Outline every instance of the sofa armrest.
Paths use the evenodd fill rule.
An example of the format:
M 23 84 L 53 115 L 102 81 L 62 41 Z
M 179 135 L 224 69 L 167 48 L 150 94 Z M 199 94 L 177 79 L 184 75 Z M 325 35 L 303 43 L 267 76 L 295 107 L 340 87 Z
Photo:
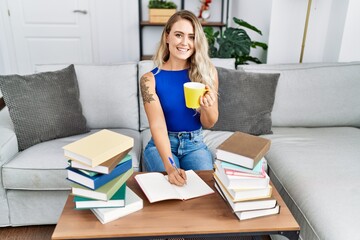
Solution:
M 7 107 L 6 107 L 1 110 L 0 111 L 0 167 L 14 157 L 14 155 L 18 153 L 18 147 L 17 138 L 14 129 Z
M 18 145 L 16 136 L 14 131 L 11 130 L 7 128 L 0 126 L 0 168 L 1 168 L 3 164 L 7 162 L 14 157 L 15 154 L 18 153 Z
M 3 186 L 2 179 L 2 166 L 13 158 L 18 152 L 18 147 L 17 138 L 13 126 L 12 121 L 11 121 L 7 107 L 4 107 L 0 112 L 0 226 L 9 226 L 10 224 L 9 210 L 7 198 L 6 191 Z

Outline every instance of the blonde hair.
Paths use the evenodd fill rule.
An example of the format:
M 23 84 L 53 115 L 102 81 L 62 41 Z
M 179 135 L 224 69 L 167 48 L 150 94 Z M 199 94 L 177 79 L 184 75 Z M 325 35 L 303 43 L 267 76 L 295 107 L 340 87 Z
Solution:
M 208 43 L 206 38 L 201 24 L 196 16 L 192 12 L 185 10 L 181 10 L 172 15 L 166 24 L 163 30 L 160 41 L 159 46 L 155 55 L 153 59 L 156 66 L 161 69 L 164 63 L 169 60 L 170 54 L 168 45 L 166 39 L 171 30 L 173 24 L 182 19 L 190 21 L 194 29 L 194 33 L 195 37 L 194 42 L 194 53 L 189 57 L 188 62 L 190 67 L 189 72 L 189 77 L 191 81 L 195 82 L 199 82 L 203 83 L 207 85 L 214 90 L 215 68 L 210 59 L 208 53 Z

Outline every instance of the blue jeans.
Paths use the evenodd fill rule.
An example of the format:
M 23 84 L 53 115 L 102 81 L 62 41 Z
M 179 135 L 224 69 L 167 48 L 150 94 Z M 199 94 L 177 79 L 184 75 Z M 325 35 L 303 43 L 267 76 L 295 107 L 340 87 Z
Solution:
M 197 130 L 189 132 L 168 132 L 173 158 L 177 166 L 185 170 L 213 170 L 213 159 L 211 154 L 203 140 L 202 129 Z M 158 151 L 152 138 L 151 138 L 144 151 L 144 171 L 165 171 L 164 165 L 162 161 Z

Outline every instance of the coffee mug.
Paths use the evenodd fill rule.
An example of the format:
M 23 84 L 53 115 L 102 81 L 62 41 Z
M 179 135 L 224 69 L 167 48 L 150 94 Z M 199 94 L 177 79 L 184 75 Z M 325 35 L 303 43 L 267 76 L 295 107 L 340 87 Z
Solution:
M 184 92 L 186 107 L 190 108 L 195 109 L 200 107 L 200 97 L 204 95 L 204 94 L 207 90 L 205 89 L 205 85 L 201 83 L 197 82 L 188 82 L 184 84 Z

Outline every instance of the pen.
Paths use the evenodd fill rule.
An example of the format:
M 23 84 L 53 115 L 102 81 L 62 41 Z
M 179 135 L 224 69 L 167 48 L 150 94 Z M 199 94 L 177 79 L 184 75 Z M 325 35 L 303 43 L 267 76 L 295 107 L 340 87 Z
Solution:
M 176 166 L 175 162 L 174 161 L 170 156 L 169 158 L 168 158 L 171 164 L 182 178 L 185 180 L 185 184 L 186 184 L 186 180 L 184 179 L 180 173 L 180 172 Z

